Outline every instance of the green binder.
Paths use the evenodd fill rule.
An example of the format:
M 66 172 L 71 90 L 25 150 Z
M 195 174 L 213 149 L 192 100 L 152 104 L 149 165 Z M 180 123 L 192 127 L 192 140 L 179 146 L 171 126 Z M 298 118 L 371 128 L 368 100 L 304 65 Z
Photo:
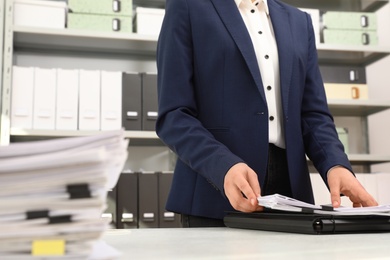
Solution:
M 351 30 L 345 30 L 327 29 L 323 29 L 324 43 L 327 44 L 331 44 L 354 45 L 378 45 L 378 40 L 377 31 Z
M 105 15 L 85 14 L 73 13 L 68 13 L 68 29 L 82 29 L 96 31 L 112 32 L 113 31 L 121 32 L 132 33 L 132 17 L 123 16 Z
M 68 6 L 71 12 L 76 13 L 84 13 L 99 14 L 127 16 L 133 16 L 133 11 L 132 0 L 68 0 Z
M 362 30 L 360 29 L 369 30 L 377 30 L 377 18 L 375 13 L 365 12 L 344 12 L 328 11 L 322 15 L 322 20 L 324 28 L 331 29 L 347 29 Z

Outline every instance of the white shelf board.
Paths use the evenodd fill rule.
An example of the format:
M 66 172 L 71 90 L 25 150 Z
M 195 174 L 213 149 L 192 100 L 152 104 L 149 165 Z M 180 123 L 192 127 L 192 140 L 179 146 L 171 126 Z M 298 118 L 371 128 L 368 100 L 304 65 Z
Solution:
M 349 154 L 348 156 L 349 160 L 353 163 L 360 164 L 365 164 L 369 163 L 373 164 L 390 162 L 390 155 L 369 154 L 368 154 Z
M 51 138 L 72 137 L 91 135 L 100 133 L 101 131 L 72 130 L 41 130 L 31 129 L 11 128 L 10 132 L 11 138 L 19 140 L 23 140 L 47 139 Z M 155 131 L 125 131 L 124 137 L 130 139 L 130 145 L 136 144 L 157 145 L 163 145 Z
M 133 5 L 138 6 L 146 7 L 159 8 L 164 8 L 165 6 L 165 0 L 133 0 Z
M 14 36 L 14 47 L 23 49 L 55 50 L 85 52 L 96 52 L 116 54 L 133 54 L 140 55 L 155 56 L 158 36 L 146 35 L 142 35 L 135 33 L 107 32 L 95 32 L 72 29 L 61 29 L 39 28 L 24 26 L 13 26 Z M 318 44 L 317 48 L 320 63 L 367 65 L 390 54 L 390 48 L 381 46 L 352 46 L 340 45 Z
M 61 29 L 41 28 L 22 26 L 13 26 L 14 38 L 14 47 L 19 48 L 49 50 L 58 50 L 84 52 L 96 52 L 109 53 L 147 55 L 154 56 L 157 45 L 157 36 L 147 35 L 142 35 L 134 33 L 108 32 L 95 32 L 72 29 Z
M 357 164 L 368 165 L 384 163 L 390 162 L 390 155 L 369 154 L 348 154 L 349 162 L 350 160 L 351 164 Z M 310 161 L 308 157 L 307 159 L 309 161 Z
M 366 66 L 390 54 L 390 47 L 386 46 L 365 46 L 353 45 L 331 44 L 325 44 L 321 43 L 317 45 L 319 63 L 323 64 L 327 63 L 332 64 L 341 64 L 362 66 Z
M 386 110 L 390 108 L 390 101 L 366 100 L 347 100 L 339 99 L 341 100 L 333 99 L 329 99 L 328 102 L 329 108 L 333 116 L 366 116 L 380 112 Z

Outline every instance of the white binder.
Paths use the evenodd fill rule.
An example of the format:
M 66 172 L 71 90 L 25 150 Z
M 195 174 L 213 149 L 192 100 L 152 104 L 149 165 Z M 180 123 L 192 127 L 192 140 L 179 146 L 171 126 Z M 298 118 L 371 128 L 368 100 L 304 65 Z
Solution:
M 33 117 L 33 129 L 55 130 L 55 116 L 56 84 L 56 69 L 53 68 L 51 69 L 35 68 L 34 87 L 34 94 Z
M 30 67 L 25 67 L 13 66 L 12 77 L 11 100 L 11 128 L 17 128 L 32 129 L 33 109 L 33 103 L 34 81 L 34 68 Z
M 77 130 L 78 126 L 78 102 L 79 80 L 79 71 L 75 70 L 57 69 L 57 85 L 56 108 L 56 130 Z
M 101 71 L 101 130 L 114 130 L 121 129 L 122 125 L 122 119 L 121 121 L 122 111 L 122 72 L 117 72 Z
M 100 70 L 80 70 L 79 75 L 79 130 L 100 130 Z

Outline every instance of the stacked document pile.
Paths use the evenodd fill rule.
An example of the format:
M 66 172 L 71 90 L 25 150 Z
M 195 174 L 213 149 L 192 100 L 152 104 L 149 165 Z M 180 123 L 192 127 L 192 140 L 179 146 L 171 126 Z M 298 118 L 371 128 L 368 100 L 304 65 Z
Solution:
M 67 138 L 11 144 L 0 148 L 0 259 L 45 259 L 50 256 L 56 256 L 56 259 L 87 259 L 91 253 L 92 249 L 109 225 L 101 216 L 106 206 L 107 191 L 115 186 L 127 157 L 128 140 L 124 139 L 122 129 L 91 136 Z
M 390 205 L 384 205 L 369 207 L 359 207 L 355 208 L 351 207 L 344 207 L 334 208 L 328 205 L 315 205 L 308 203 L 303 202 L 289 197 L 278 194 L 274 194 L 261 197 L 258 197 L 258 204 L 266 208 L 277 210 L 292 212 L 312 213 L 332 215 L 375 215 L 390 216 Z

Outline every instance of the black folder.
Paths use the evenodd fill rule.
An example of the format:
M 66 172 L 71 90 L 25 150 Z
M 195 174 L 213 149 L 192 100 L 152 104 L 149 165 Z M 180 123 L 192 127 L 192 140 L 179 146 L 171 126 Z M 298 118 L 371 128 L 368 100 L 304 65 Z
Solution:
M 258 230 L 297 233 L 308 234 L 336 234 L 363 233 L 390 232 L 390 216 L 370 215 L 329 215 L 323 214 L 297 213 L 267 210 L 266 212 L 245 213 L 239 212 L 229 212 L 224 218 L 224 222 L 227 227 L 234 228 L 251 229 Z

